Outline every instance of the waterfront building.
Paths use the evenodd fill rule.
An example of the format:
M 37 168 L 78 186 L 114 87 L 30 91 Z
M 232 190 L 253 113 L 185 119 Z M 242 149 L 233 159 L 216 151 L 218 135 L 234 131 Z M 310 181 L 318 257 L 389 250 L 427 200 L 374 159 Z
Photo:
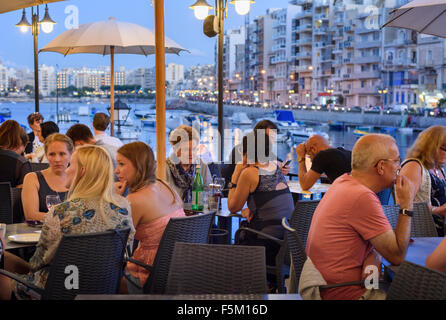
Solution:
M 56 89 L 56 74 L 55 69 L 53 66 L 41 65 L 39 67 L 39 93 L 44 96 L 48 96 L 52 94 Z
M 154 90 L 155 88 L 155 68 L 153 67 L 151 68 L 138 68 L 127 72 L 126 80 L 126 84 L 133 85 L 138 85 L 144 90 Z

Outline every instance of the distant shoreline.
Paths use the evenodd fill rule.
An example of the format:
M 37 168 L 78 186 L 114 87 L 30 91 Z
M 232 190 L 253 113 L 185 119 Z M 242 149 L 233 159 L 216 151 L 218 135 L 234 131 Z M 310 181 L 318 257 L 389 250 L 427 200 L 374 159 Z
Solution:
M 59 97 L 58 100 L 59 103 L 89 103 L 87 102 L 94 103 L 109 103 L 111 98 L 100 98 L 96 97 L 94 98 L 84 97 L 80 98 L 70 97 Z M 35 98 L 23 97 L 0 97 L 0 103 L 11 103 L 13 102 L 18 103 L 33 103 Z M 155 103 L 155 99 L 143 99 L 123 98 L 122 100 L 127 103 L 140 104 Z M 56 103 L 57 99 L 56 97 L 47 97 L 40 99 L 40 103 Z

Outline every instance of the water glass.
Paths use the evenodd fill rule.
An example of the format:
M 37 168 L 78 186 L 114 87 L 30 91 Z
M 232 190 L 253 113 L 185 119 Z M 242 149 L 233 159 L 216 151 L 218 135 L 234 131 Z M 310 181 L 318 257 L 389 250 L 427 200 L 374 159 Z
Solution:
M 52 207 L 60 203 L 61 203 L 61 201 L 59 197 L 59 195 L 47 195 L 46 198 L 46 204 L 49 211 L 50 211 Z

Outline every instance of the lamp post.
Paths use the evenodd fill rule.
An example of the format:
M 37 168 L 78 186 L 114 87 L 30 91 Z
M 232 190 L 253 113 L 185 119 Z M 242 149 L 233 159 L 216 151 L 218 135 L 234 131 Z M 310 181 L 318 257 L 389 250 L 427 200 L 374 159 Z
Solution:
M 35 106 L 35 112 L 39 112 L 39 91 L 38 68 L 38 43 L 39 25 L 42 25 L 42 32 L 49 33 L 53 31 L 54 25 L 57 23 L 50 18 L 48 11 L 48 7 L 46 4 L 45 13 L 43 19 L 39 21 L 39 6 L 36 7 L 36 13 L 34 13 L 34 7 L 31 8 L 32 20 L 32 24 L 29 23 L 26 17 L 25 9 L 23 9 L 22 18 L 20 22 L 15 26 L 19 27 L 22 32 L 26 33 L 30 27 L 31 28 L 34 41 L 34 76 Z
M 210 38 L 218 34 L 218 74 L 217 79 L 218 89 L 218 130 L 220 138 L 220 147 L 218 155 L 218 160 L 223 163 L 224 149 L 223 111 L 223 97 L 224 93 L 223 86 L 223 51 L 224 29 L 224 18 L 227 18 L 227 0 L 215 0 L 214 16 L 208 16 L 208 11 L 213 8 L 204 0 L 197 0 L 190 8 L 194 10 L 194 14 L 197 19 L 201 20 L 205 19 L 205 28 L 210 22 L 213 30 L 214 28 L 214 33 L 206 33 Z M 249 13 L 250 5 L 255 2 L 252 0 L 232 0 L 229 4 L 234 4 L 236 12 L 240 15 L 245 15 Z M 217 26 L 217 30 L 215 30 L 214 26 Z
M 387 88 L 383 88 L 385 89 L 378 89 L 378 93 L 380 94 L 382 102 L 383 110 L 384 108 L 385 100 L 385 96 L 387 92 Z

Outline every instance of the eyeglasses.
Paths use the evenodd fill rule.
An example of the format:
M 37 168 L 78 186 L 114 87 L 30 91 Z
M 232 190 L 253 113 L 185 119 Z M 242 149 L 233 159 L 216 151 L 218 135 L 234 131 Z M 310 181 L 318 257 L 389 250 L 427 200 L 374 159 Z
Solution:
M 393 161 L 396 165 L 400 165 L 401 163 L 401 159 L 399 156 L 398 159 L 382 159 L 378 160 L 374 167 L 378 167 L 377 166 L 380 161 Z
M 446 147 L 440 147 L 440 151 L 441 150 L 445 152 L 446 152 Z

